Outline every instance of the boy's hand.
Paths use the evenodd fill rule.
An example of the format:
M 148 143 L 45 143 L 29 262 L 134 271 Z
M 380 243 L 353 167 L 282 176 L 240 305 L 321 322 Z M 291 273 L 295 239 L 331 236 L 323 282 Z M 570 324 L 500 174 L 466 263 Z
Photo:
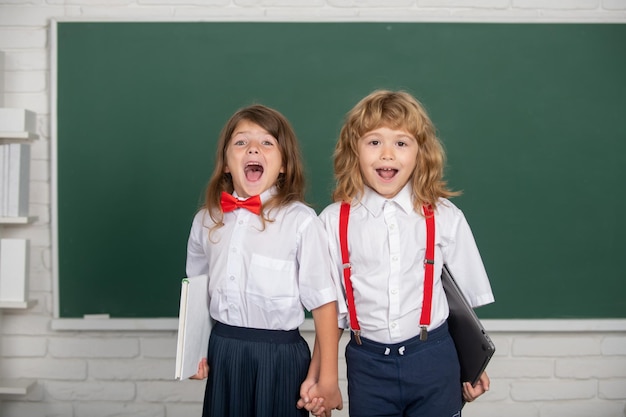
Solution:
M 310 387 L 308 394 L 309 398 L 318 399 L 323 403 L 319 404 L 319 408 L 323 414 L 317 414 L 313 412 L 314 415 L 323 415 L 330 416 L 333 409 L 341 410 L 343 407 L 343 399 L 338 385 L 323 385 L 323 384 L 318 383 Z
M 200 380 L 204 379 L 208 377 L 209 369 L 207 358 L 202 358 L 198 365 L 198 369 L 197 373 L 189 378 L 190 379 Z
M 474 387 L 468 382 L 463 383 L 463 397 L 465 401 L 469 402 L 473 401 L 477 398 L 484 393 L 489 390 L 490 386 L 490 381 L 488 375 L 484 371 L 480 378 L 475 387 Z

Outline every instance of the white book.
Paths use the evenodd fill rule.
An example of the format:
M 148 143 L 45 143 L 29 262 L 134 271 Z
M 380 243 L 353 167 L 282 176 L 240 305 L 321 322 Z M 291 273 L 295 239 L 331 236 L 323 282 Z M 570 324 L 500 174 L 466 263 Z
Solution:
M 27 300 L 28 290 L 29 248 L 29 241 L 25 239 L 0 239 L 0 301 L 24 302 Z
M 15 143 L 9 144 L 9 155 L 8 191 L 7 189 L 8 199 L 8 203 L 6 209 L 5 216 L 10 217 L 17 217 L 28 216 L 30 171 L 30 148 L 29 144 Z
M 0 51 L 0 106 L 4 106 L 4 90 L 5 70 L 5 55 L 3 51 Z
M 2 158 L 3 156 L 2 171 L 0 174 L 2 182 L 3 194 L 4 194 L 1 202 L 1 206 L 0 210 L 2 213 L 2 217 L 7 216 L 8 208 L 8 203 L 9 195 L 8 197 L 9 189 L 9 168 L 10 148 L 10 144 L 2 144 L 3 149 Z
M 3 145 L 4 149 L 3 156 L 4 163 L 2 167 L 2 180 L 4 191 L 4 196 L 2 200 L 2 216 L 6 217 L 9 210 L 9 171 L 11 152 L 11 144 L 7 143 Z
M 196 374 L 200 360 L 207 357 L 209 338 L 212 326 L 209 313 L 208 296 L 208 275 L 202 275 L 182 279 L 181 290 L 177 346 L 175 379 L 184 380 Z
M 5 158 L 4 154 L 6 149 L 8 149 L 8 145 L 4 144 L 0 144 L 0 217 L 4 217 L 5 209 L 5 199 L 6 195 L 5 190 L 5 174 L 4 170 L 5 164 Z
M 13 132 L 25 132 L 36 133 L 37 115 L 34 111 L 18 108 L 10 108 L 0 107 L 0 132 L 8 133 Z

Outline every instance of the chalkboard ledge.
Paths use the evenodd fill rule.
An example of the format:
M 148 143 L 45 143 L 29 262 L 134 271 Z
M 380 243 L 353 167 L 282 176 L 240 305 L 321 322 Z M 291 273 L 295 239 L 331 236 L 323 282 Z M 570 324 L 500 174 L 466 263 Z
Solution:
M 574 318 L 570 319 L 486 319 L 481 321 L 488 332 L 497 332 L 501 333 L 512 332 L 527 332 L 531 333 L 540 332 L 560 333 L 567 332 L 621 332 L 626 331 L 626 318 L 604 319 L 595 319 Z
M 51 326 L 52 330 L 63 331 L 90 331 L 94 330 L 99 331 L 177 331 L 178 327 L 178 318 L 111 318 L 93 319 L 71 318 L 56 318 L 52 320 Z
M 515 332 L 527 332 L 531 333 L 540 332 L 560 333 L 565 332 L 621 332 L 626 331 L 626 319 L 486 319 L 481 321 L 488 332 L 498 333 Z M 128 319 L 115 318 L 95 319 L 83 319 L 57 318 L 52 320 L 51 326 L 52 330 L 61 331 L 178 331 L 178 318 L 162 318 L 142 319 L 138 318 Z M 306 319 L 300 330 L 305 332 L 314 331 L 313 319 Z

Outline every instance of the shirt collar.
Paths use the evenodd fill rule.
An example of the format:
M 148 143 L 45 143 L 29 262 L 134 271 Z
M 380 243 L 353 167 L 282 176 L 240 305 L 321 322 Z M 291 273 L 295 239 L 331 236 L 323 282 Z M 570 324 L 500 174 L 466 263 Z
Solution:
M 413 196 L 410 181 L 401 189 L 397 195 L 390 199 L 385 198 L 369 187 L 367 186 L 364 187 L 364 192 L 361 198 L 358 198 L 359 201 L 373 216 L 378 217 L 382 211 L 386 201 L 393 202 L 406 213 L 414 212 L 413 201 Z
M 264 204 L 272 197 L 278 194 L 278 190 L 276 186 L 272 186 L 272 187 L 260 194 L 261 202 Z M 233 191 L 233 196 L 239 199 L 245 199 L 238 195 L 236 191 Z

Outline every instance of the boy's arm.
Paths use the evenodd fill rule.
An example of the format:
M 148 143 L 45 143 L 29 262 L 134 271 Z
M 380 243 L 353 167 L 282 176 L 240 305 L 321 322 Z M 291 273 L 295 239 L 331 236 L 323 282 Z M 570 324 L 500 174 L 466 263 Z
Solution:
M 486 372 L 483 372 L 480 378 L 475 387 L 472 386 L 470 382 L 463 383 L 463 397 L 465 401 L 469 402 L 473 401 L 477 398 L 484 393 L 489 390 L 490 386 L 490 380 Z

